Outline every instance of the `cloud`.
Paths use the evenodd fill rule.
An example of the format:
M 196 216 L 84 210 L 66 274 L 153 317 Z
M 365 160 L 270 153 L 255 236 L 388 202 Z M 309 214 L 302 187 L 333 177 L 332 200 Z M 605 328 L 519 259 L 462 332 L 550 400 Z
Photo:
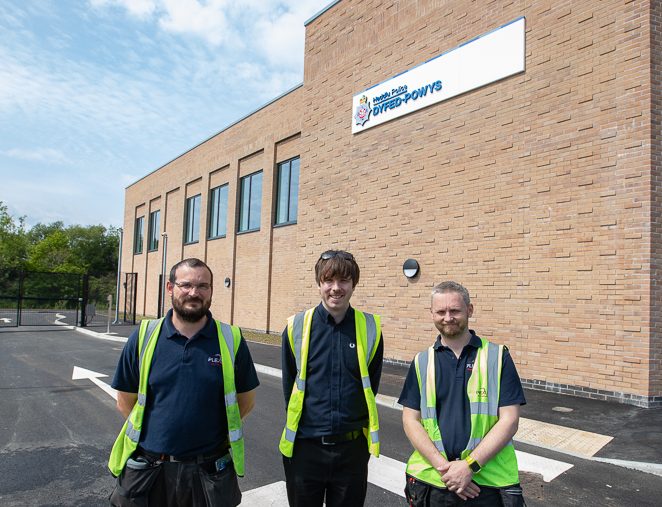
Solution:
M 65 155 L 58 150 L 49 148 L 37 148 L 30 150 L 14 148 L 0 152 L 6 156 L 11 158 L 30 161 L 47 162 L 61 165 L 69 163 L 70 161 Z
M 146 18 L 150 16 L 155 12 L 157 4 L 155 0 L 90 0 L 91 5 L 96 8 L 102 8 L 110 5 L 123 7 L 132 15 L 141 18 Z

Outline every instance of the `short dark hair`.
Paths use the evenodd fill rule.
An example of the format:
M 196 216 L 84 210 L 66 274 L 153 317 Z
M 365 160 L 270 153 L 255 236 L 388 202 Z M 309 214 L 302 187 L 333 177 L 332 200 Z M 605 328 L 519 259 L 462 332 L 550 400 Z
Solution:
M 457 293 L 461 295 L 467 307 L 471 304 L 469 292 L 465 287 L 458 283 L 453 281 L 445 281 L 435 285 L 431 293 L 431 298 L 436 294 L 440 294 L 452 292 Z
M 180 267 L 185 266 L 192 268 L 204 268 L 208 270 L 211 278 L 210 282 L 213 286 L 213 273 L 207 264 L 201 260 L 197 258 L 189 258 L 182 260 L 172 266 L 169 275 L 169 281 L 173 284 L 176 280 L 176 272 Z
M 354 287 L 358 284 L 360 276 L 360 270 L 356 261 L 351 253 L 341 250 L 328 250 L 322 253 L 315 266 L 315 271 L 316 281 L 318 286 L 324 281 L 338 277 L 342 279 L 351 279 Z

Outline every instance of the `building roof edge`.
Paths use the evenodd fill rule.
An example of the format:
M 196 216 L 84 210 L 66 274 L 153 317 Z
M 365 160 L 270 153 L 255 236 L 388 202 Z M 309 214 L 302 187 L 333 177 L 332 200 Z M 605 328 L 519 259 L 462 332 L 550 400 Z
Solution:
M 220 134 L 241 122 L 289 94 L 302 87 L 304 83 L 300 83 L 286 91 L 254 110 L 228 125 L 219 131 L 213 134 L 177 156 L 125 187 L 125 190 L 138 183 L 149 176 L 157 172 L 181 157 L 205 143 Z

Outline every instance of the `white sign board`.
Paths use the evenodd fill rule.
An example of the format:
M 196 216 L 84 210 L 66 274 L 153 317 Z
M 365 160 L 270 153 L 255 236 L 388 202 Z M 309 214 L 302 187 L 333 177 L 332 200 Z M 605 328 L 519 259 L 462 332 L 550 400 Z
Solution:
M 525 18 L 521 17 L 501 27 L 469 41 L 387 81 L 374 86 L 354 96 L 352 111 L 352 133 L 357 133 L 385 122 L 523 71 L 525 67 Z

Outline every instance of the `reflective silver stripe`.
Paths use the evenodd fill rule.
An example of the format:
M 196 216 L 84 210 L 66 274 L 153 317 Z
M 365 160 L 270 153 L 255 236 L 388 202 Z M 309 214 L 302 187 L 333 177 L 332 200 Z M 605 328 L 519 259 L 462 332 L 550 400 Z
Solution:
M 471 415 L 489 415 L 489 402 L 471 402 L 470 405 Z
M 297 388 L 298 390 L 303 392 L 305 389 L 305 380 L 298 377 L 296 379 Z
M 375 320 L 373 315 L 369 313 L 364 313 L 366 324 L 367 344 L 365 354 L 366 352 L 366 364 L 369 364 L 373 349 L 375 346 L 377 340 L 376 329 L 376 325 Z
M 243 432 L 242 427 L 238 429 L 229 431 L 229 438 L 230 442 L 235 442 L 243 438 Z
M 144 355 L 147 349 L 155 329 L 158 325 L 163 319 L 155 319 L 148 322 L 145 336 L 143 340 L 143 346 L 140 352 L 139 363 L 139 369 L 141 368 Z
M 296 314 L 294 318 L 293 325 L 292 336 L 294 344 L 294 353 L 297 369 L 300 373 L 301 369 L 301 351 L 302 343 L 303 327 L 305 312 L 301 312 Z
M 231 360 L 232 365 L 234 366 L 235 360 L 234 343 L 234 339 L 231 326 L 225 323 L 221 322 L 221 329 L 223 337 L 230 354 Z
M 296 436 L 296 431 L 291 430 L 288 428 L 286 428 L 285 431 L 285 439 L 289 442 L 290 442 L 294 443 Z
M 468 450 L 474 450 L 480 443 L 482 439 L 482 437 L 473 437 L 469 439 L 467 447 Z
M 442 441 L 440 440 L 436 440 L 433 442 L 435 446 L 440 453 L 445 453 L 445 449 Z
M 225 403 L 226 407 L 237 403 L 237 399 L 236 392 L 233 391 L 225 395 Z
M 140 393 L 138 393 L 137 403 L 142 406 L 144 407 L 146 404 L 146 394 Z
M 371 388 L 371 383 L 369 375 L 364 377 L 362 377 L 362 385 L 364 389 L 369 388 Z
M 437 417 L 435 408 L 433 407 L 421 407 L 421 417 L 424 419 L 432 419 Z
M 140 442 L 139 441 L 140 431 L 136 430 L 133 426 L 130 420 L 128 420 L 127 423 L 127 428 L 125 433 L 128 438 L 132 441 L 136 443 Z
M 371 439 L 371 441 L 374 443 L 378 443 L 379 441 L 379 431 L 373 431 L 370 433 Z
M 426 385 L 428 355 L 429 349 L 425 349 L 424 351 L 419 354 L 418 359 L 419 368 L 420 384 L 420 390 L 421 398 L 420 400 L 421 414 L 428 414 Z M 424 415 L 423 418 L 430 418 Z
M 488 383 L 487 387 L 488 395 L 488 403 L 489 405 L 487 414 L 491 416 L 498 416 L 499 388 L 499 380 L 498 375 L 499 367 L 498 363 L 499 351 L 499 345 L 490 342 L 488 345 L 487 361 L 488 361 L 487 367 Z

